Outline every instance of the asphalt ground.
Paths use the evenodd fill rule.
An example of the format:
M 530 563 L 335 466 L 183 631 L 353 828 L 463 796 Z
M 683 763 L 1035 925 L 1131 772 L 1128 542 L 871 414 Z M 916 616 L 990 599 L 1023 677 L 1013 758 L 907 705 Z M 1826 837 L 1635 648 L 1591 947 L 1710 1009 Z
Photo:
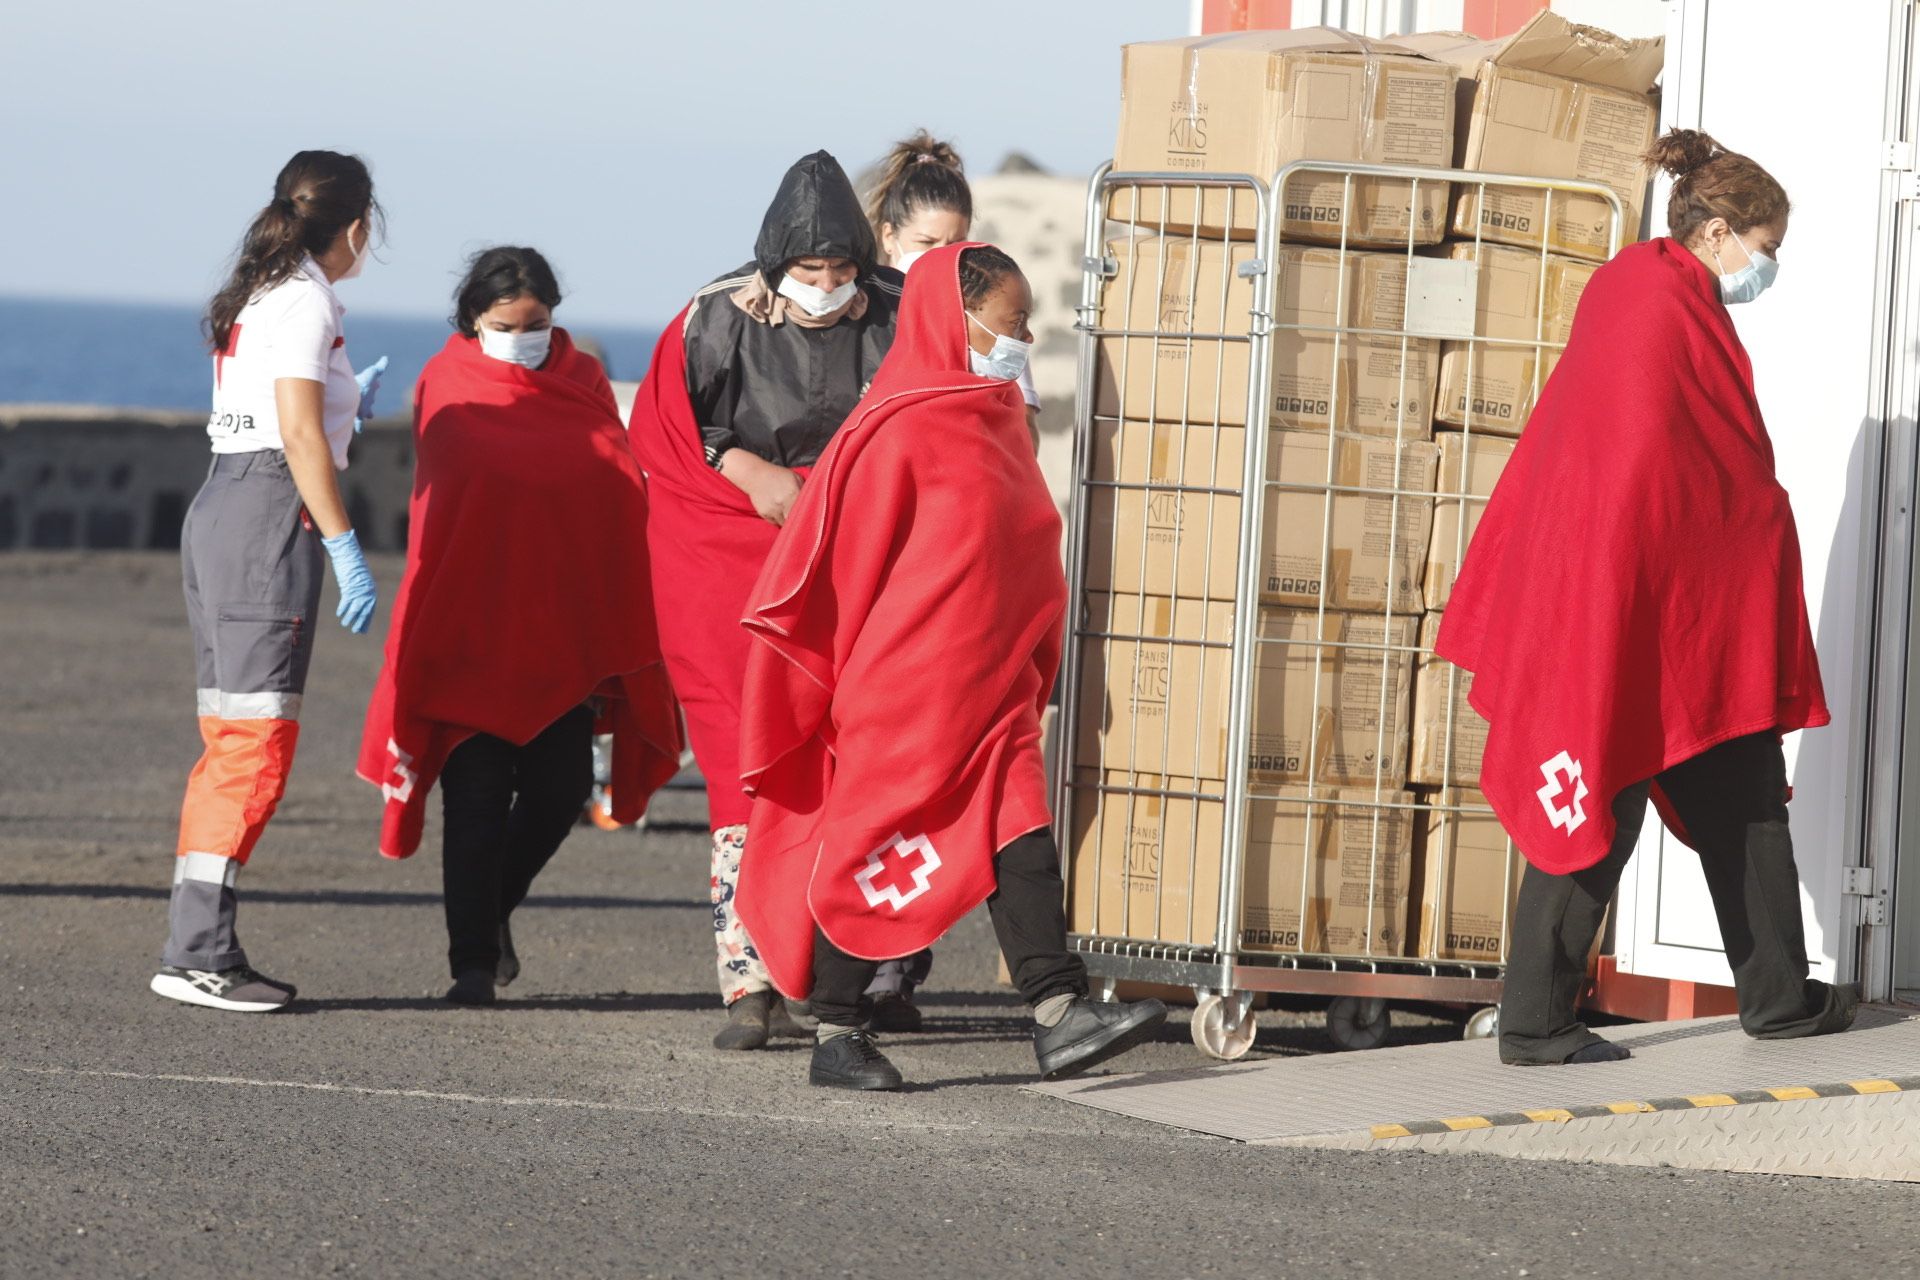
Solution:
M 494 1010 L 446 1007 L 436 827 L 415 859 L 392 865 L 375 856 L 376 797 L 350 770 L 380 642 L 327 627 L 320 636 L 293 782 L 275 823 L 241 879 L 242 935 L 258 968 L 300 984 L 300 1003 L 269 1017 L 220 1014 L 164 1002 L 145 988 L 160 945 L 180 785 L 197 753 L 191 653 L 170 555 L 0 556 L 0 1276 L 533 1275 L 604 1276 L 1892 1276 L 1920 1272 L 1920 1190 L 1912 1186 L 1454 1158 L 1247 1148 L 1024 1094 L 1033 1066 L 1022 1009 L 995 981 L 991 932 L 977 915 L 942 943 L 925 1003 L 930 1029 L 887 1045 L 913 1087 L 898 1095 L 860 1096 L 809 1089 L 802 1046 L 726 1056 L 708 1047 L 719 1020 L 709 941 L 703 800 L 669 792 L 646 833 L 578 831 L 515 920 L 526 973 Z M 1312 1015 L 1266 1015 L 1256 1054 L 1320 1052 L 1327 1044 Z M 1178 1012 L 1163 1037 L 1123 1061 L 1131 1069 L 1200 1065 Z M 1457 1036 L 1457 1024 L 1406 1015 L 1401 1037 Z M 374 565 L 389 600 L 400 566 Z

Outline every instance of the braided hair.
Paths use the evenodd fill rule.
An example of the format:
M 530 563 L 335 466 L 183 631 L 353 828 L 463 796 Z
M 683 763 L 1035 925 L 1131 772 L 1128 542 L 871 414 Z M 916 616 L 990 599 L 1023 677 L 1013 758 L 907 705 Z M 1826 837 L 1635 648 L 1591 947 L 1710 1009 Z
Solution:
M 877 240 L 883 239 L 883 227 L 890 226 L 897 232 L 922 211 L 930 209 L 954 212 L 971 223 L 973 212 L 971 195 L 960 156 L 950 143 L 939 140 L 923 129 L 893 146 L 872 177 L 865 208 Z
M 1008 277 L 1020 274 L 1020 269 L 1015 261 L 1001 249 L 987 244 L 962 251 L 958 260 L 958 271 L 963 303 L 969 309 L 978 309 Z

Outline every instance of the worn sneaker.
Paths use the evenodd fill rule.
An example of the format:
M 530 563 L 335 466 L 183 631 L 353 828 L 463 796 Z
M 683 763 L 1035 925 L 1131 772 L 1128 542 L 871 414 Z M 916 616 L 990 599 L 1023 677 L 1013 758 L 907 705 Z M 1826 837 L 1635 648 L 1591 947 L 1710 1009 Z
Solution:
M 190 969 L 163 964 L 151 980 L 150 989 L 156 993 L 180 1002 L 236 1012 L 259 1013 L 280 1010 L 294 998 L 296 991 L 292 985 L 274 981 L 243 965 L 217 971 Z
M 878 1048 L 871 1034 L 862 1028 L 818 1043 L 812 1056 L 809 1078 L 813 1086 L 865 1091 L 897 1090 L 903 1086 L 903 1079 L 900 1073 Z
M 764 990 L 747 993 L 727 1006 L 727 1025 L 714 1037 L 713 1046 L 718 1050 L 738 1051 L 755 1050 L 765 1046 L 769 1032 L 769 1015 L 773 993 Z
M 1129 1003 L 1097 1002 L 1081 997 L 1074 1000 L 1059 1023 L 1051 1027 L 1035 1026 L 1034 1046 L 1042 1078 L 1052 1081 L 1074 1075 L 1126 1052 L 1151 1037 L 1167 1018 L 1167 1007 L 1156 998 Z
M 874 997 L 869 1025 L 874 1031 L 889 1034 L 922 1032 L 924 1021 L 921 1012 L 905 992 L 890 992 Z
M 494 971 L 483 969 L 470 969 L 459 974 L 444 997 L 448 1002 L 458 1005 L 479 1007 L 490 1006 L 496 1003 L 496 977 Z
M 502 987 L 509 985 L 520 975 L 521 965 L 514 944 L 509 923 L 502 920 L 499 931 L 499 943 L 500 957 L 497 964 L 495 982 Z

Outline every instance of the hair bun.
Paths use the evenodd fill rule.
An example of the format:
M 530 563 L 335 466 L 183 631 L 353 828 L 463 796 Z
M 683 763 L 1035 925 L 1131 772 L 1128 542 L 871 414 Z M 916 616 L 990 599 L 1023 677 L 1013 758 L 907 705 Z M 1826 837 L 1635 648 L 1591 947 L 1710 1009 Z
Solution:
M 1645 156 L 1646 160 L 1676 179 L 1683 178 L 1724 152 L 1725 148 L 1706 132 L 1688 129 L 1672 129 L 1657 139 Z

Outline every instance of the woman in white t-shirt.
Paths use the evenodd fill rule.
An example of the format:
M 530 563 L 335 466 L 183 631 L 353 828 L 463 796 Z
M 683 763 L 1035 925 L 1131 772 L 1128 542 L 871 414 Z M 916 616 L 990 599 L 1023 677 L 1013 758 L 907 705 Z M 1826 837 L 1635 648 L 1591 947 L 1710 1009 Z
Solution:
M 186 786 L 169 913 L 169 936 L 151 990 L 175 1000 L 232 1011 L 265 1012 L 285 1006 L 295 989 L 253 971 L 235 932 L 235 880 L 281 798 L 293 758 L 326 561 L 331 561 L 340 590 L 337 618 L 355 634 L 368 630 L 378 596 L 337 484 L 357 418 L 369 416 L 383 359 L 357 376 L 348 360 L 335 282 L 360 274 L 380 212 L 366 167 L 358 158 L 327 151 L 302 151 L 279 172 L 271 202 L 252 220 L 228 282 L 210 303 L 207 323 L 213 360 L 213 405 L 207 429 L 214 456 L 207 480 L 188 511 L 182 536 L 184 589 L 197 653 L 198 716 L 205 749 Z

